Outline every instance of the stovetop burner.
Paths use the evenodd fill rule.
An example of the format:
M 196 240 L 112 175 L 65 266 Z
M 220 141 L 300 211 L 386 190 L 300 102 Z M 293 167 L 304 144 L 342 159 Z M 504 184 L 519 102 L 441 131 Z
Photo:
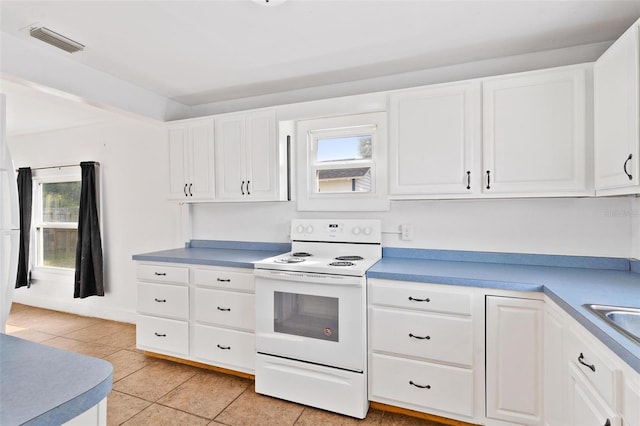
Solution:
M 350 266 L 354 266 L 355 264 L 355 263 L 348 261 L 335 261 L 337 262 L 333 262 L 329 263 L 329 266 L 336 266 L 341 267 Z
M 295 252 L 290 256 L 297 257 L 301 257 L 299 258 L 305 257 L 309 257 L 314 256 L 310 253 L 306 252 Z
M 305 259 L 300 257 L 286 257 L 284 258 L 279 258 L 274 260 L 275 263 L 290 264 L 300 263 L 305 261 Z
M 342 261 L 357 261 L 365 259 L 361 256 L 353 255 L 349 255 L 351 256 L 341 256 L 335 257 L 335 260 Z

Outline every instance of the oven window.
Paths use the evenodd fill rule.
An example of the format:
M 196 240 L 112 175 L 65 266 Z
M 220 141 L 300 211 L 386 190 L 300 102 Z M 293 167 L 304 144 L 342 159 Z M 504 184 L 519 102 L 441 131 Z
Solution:
M 275 332 L 335 342 L 339 341 L 339 298 L 281 292 L 274 292 L 274 328 Z

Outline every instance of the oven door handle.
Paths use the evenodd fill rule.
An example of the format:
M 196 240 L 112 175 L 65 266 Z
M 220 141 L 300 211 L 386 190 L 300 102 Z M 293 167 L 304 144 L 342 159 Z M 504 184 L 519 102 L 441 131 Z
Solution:
M 271 280 L 286 281 L 332 285 L 349 286 L 359 286 L 363 285 L 364 277 L 356 276 L 349 276 L 300 272 L 285 271 L 264 269 L 255 269 L 253 274 L 257 277 L 263 278 Z

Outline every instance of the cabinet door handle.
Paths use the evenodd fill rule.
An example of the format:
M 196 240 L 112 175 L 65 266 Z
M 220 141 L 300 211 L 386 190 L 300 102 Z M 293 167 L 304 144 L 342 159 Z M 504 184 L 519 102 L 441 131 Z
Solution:
M 222 311 L 229 312 L 232 310 L 229 308 L 222 308 L 218 306 L 217 309 L 217 310 Z
M 241 184 L 241 194 L 244 195 L 245 195 L 244 188 L 243 189 L 245 181 L 243 180 Z
M 166 334 L 161 334 L 157 332 L 153 333 L 156 335 L 154 336 L 161 337 L 166 337 Z
M 606 421 L 603 426 L 611 426 L 611 422 L 610 419 L 606 419 Z
M 409 337 L 416 339 L 423 340 L 430 340 L 430 336 L 418 336 L 411 333 L 409 333 Z
M 418 388 L 423 389 L 429 389 L 432 387 L 429 385 L 421 385 L 417 384 L 412 381 L 409 381 L 409 384 Z
M 249 187 L 250 181 L 248 180 L 246 184 L 246 189 L 247 195 L 251 195 Z
M 191 183 L 190 182 L 189 187 L 188 193 L 189 191 L 189 196 L 193 197 L 191 196 L 193 196 L 192 189 L 193 184 Z
M 183 189 L 185 197 L 187 197 L 188 196 L 187 191 L 188 184 L 186 182 Z
M 409 295 L 408 300 L 412 301 L 423 302 L 430 302 L 430 299 L 428 298 L 423 299 L 415 298 L 414 298 L 410 296 Z
M 632 180 L 632 176 L 627 170 L 627 166 L 628 162 L 632 159 L 632 154 L 629 154 L 623 165 L 623 169 L 629 180 Z
M 490 171 L 488 170 L 486 171 L 487 179 L 487 184 L 486 189 L 490 189 Z
M 470 176 L 471 172 L 469 171 L 466 172 L 467 176 L 467 185 L 466 189 L 468 190 L 471 189 L 470 184 Z
M 216 278 L 217 282 L 229 282 L 232 280 L 230 279 L 225 279 L 217 278 L 217 280 Z
M 157 276 L 166 276 L 166 273 L 162 273 L 156 272 L 154 274 Z
M 154 298 L 155 302 L 162 303 L 166 303 L 166 299 L 162 299 Z
M 220 349 L 225 350 L 229 350 L 232 348 L 229 346 L 222 346 L 219 344 L 217 344 L 217 347 Z
M 584 360 L 584 356 L 581 352 L 578 358 L 578 362 L 583 365 L 587 367 L 593 371 L 594 373 L 596 370 L 595 365 L 586 363 Z

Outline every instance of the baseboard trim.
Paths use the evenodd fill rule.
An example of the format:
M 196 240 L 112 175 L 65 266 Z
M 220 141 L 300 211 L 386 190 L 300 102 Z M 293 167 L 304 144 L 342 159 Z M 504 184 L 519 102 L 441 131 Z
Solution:
M 167 360 L 183 364 L 218 372 L 252 380 L 255 380 L 255 376 L 251 374 L 229 369 L 224 368 L 189 360 L 171 356 L 148 351 L 144 351 L 144 354 L 151 357 Z
M 370 408 L 395 413 L 401 414 L 422 419 L 440 423 L 441 424 L 452 426 L 478 426 L 478 425 L 461 421 L 439 416 L 403 408 L 395 406 L 372 401 L 370 404 Z

